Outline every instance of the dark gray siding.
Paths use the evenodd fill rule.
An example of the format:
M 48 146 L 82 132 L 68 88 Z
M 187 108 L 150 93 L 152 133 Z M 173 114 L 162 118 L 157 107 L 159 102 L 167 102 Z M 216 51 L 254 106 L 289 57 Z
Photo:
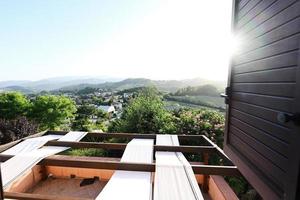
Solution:
M 295 154 L 300 154 L 292 151 L 291 145 L 295 144 L 293 135 L 300 130 L 293 123 L 280 123 L 277 119 L 277 115 L 282 112 L 292 115 L 300 105 L 298 97 L 300 80 L 299 73 L 300 17 L 300 1 L 296 0 L 241 0 L 235 1 L 233 26 L 236 36 L 242 40 L 242 45 L 239 51 L 232 60 L 229 84 L 231 90 L 229 107 L 227 111 L 227 123 L 225 145 L 225 150 L 245 176 L 266 199 L 293 199 L 296 195 L 290 189 L 295 180 L 291 180 L 289 176 L 292 174 L 290 165 L 295 164 L 299 168 Z M 298 177 L 298 173 L 294 174 Z

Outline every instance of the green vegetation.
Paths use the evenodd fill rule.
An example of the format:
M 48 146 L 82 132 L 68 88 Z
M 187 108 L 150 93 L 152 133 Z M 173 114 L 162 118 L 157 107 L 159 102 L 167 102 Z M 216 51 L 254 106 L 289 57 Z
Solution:
M 215 86 L 209 84 L 200 86 L 192 87 L 188 87 L 182 88 L 173 93 L 163 96 L 168 101 L 178 102 L 192 105 L 196 105 L 209 108 L 217 109 L 222 112 L 226 110 L 225 109 L 224 99 L 219 96 L 220 92 Z
M 16 119 L 17 117 L 26 115 L 31 105 L 30 104 L 29 100 L 22 94 L 18 92 L 6 92 L 8 93 L 4 93 L 0 94 L 0 118 L 5 119 Z
M 205 107 L 210 108 L 217 109 L 222 112 L 225 111 L 225 106 L 224 99 L 220 97 L 214 96 L 216 97 L 210 96 L 201 96 L 203 95 L 195 96 L 175 96 L 165 95 L 164 99 L 165 98 L 168 101 L 178 102 L 187 104 L 192 106 L 192 105 Z
M 84 105 L 79 106 L 77 110 L 75 119 L 72 124 L 72 128 L 73 130 L 86 131 L 90 131 L 93 129 L 104 129 L 103 121 L 107 119 L 108 118 L 107 114 L 100 110 L 96 109 L 96 107 L 95 106 L 87 105 L 86 104 Z M 99 120 L 95 123 L 92 122 L 90 118 L 93 116 L 96 116 L 102 118 L 102 120 Z
M 32 120 L 33 119 L 39 123 L 41 129 L 55 129 L 59 127 L 59 126 L 63 124 L 70 123 L 71 120 L 74 116 L 75 111 L 76 113 L 76 108 L 75 104 L 72 100 L 68 98 L 63 96 L 46 95 L 44 96 L 38 96 L 33 102 L 32 108 L 31 108 L 29 116 Z
M 29 98 L 18 92 L 6 92 L 4 93 L 0 93 L 0 117 L 2 125 L 1 130 L 2 135 L 9 141 L 20 138 L 24 135 L 35 133 L 39 130 L 52 129 L 57 129 L 63 125 L 69 124 L 74 115 L 76 111 L 75 103 L 70 99 L 66 97 L 62 96 L 44 95 L 36 97 L 35 99 L 29 100 Z M 11 132 L 12 132 L 18 135 L 14 136 Z M 23 132 L 27 131 L 27 133 Z
M 122 119 L 116 120 L 109 125 L 109 132 L 155 133 L 170 134 L 205 134 L 208 136 L 219 145 L 222 146 L 224 125 L 224 116 L 220 113 L 216 111 L 204 109 L 183 109 L 171 111 L 167 111 L 164 107 L 162 99 L 158 94 L 157 90 L 152 88 L 143 90 L 138 96 L 139 97 L 133 99 L 125 109 L 121 118 Z
M 135 93 L 136 94 L 141 92 L 147 89 L 147 87 L 135 87 L 131 88 L 123 90 L 117 92 L 116 94 L 121 95 L 125 93 Z
M 220 93 L 216 87 L 212 85 L 207 84 L 207 85 L 198 86 L 194 87 L 187 87 L 180 89 L 176 92 L 175 91 L 174 96 L 183 96 L 187 95 L 192 96 L 202 95 L 207 96 L 219 96 L 219 92 Z
M 98 156 L 106 156 L 107 154 L 107 152 L 106 151 L 102 149 L 86 148 L 84 149 L 72 149 L 67 151 L 63 153 L 64 155 L 79 156 L 89 156 L 93 157 Z
M 164 106 L 160 96 L 158 96 L 158 91 L 153 88 L 146 88 L 139 94 L 137 98 L 133 99 L 125 109 L 123 112 L 121 119 L 116 120 L 112 122 L 109 128 L 109 131 L 114 132 L 151 133 L 173 132 L 175 131 L 174 126 L 171 119 L 171 114 L 167 112 L 164 108 Z
M 77 92 L 78 95 L 83 95 L 92 93 L 97 91 L 97 89 L 95 88 L 90 87 L 86 87 L 82 89 L 81 89 L 78 91 Z
M 154 88 L 138 88 L 135 97 L 130 99 L 127 106 L 123 109 L 122 117 L 109 122 L 108 132 L 125 132 L 151 134 L 149 133 L 170 134 L 205 135 L 220 147 L 223 148 L 223 136 L 225 120 L 224 114 L 216 110 L 199 108 L 195 108 L 174 109 L 170 110 L 166 109 L 164 98 L 175 98 L 176 102 L 187 100 L 184 98 L 190 98 L 190 102 L 198 100 L 201 105 L 208 107 L 219 108 L 220 102 L 224 100 L 215 96 L 164 96 Z M 44 95 L 29 99 L 19 93 L 2 93 L 0 96 L 0 140 L 6 142 L 27 136 L 30 133 L 35 133 L 38 128 L 43 129 L 58 129 L 63 126 L 70 127 L 75 130 L 89 131 L 93 129 L 100 129 L 105 130 L 104 122 L 107 122 L 107 115 L 99 110 L 94 106 L 87 104 L 82 104 L 76 108 L 74 103 L 71 99 L 62 96 Z M 120 156 L 120 152 L 111 150 L 91 149 L 70 149 L 63 154 L 78 156 Z M 243 177 L 238 178 L 226 177 L 226 179 L 238 195 L 240 197 L 246 197 L 243 195 L 252 189 Z M 210 164 L 223 164 L 223 162 L 217 155 L 212 155 L 209 160 Z M 190 161 L 202 161 L 201 155 L 189 154 L 185 154 Z M 101 140 L 101 142 L 127 142 L 126 140 L 118 139 L 114 139 Z M 183 145 L 200 145 L 193 141 L 182 143 Z M 102 101 L 101 97 L 97 98 L 92 98 L 92 102 Z M 182 90 L 181 94 L 186 93 L 193 90 Z M 210 101 L 209 105 L 202 102 Z M 93 119 L 97 119 L 96 123 Z
M 172 134 L 187 134 L 196 135 L 203 134 L 210 138 L 214 143 L 223 149 L 223 137 L 225 122 L 224 115 L 220 112 L 207 109 L 183 109 L 168 111 L 163 108 L 163 102 L 154 89 L 146 89 L 134 99 L 130 102 L 121 119 L 115 121 L 109 126 L 109 131 L 114 132 L 121 132 L 119 131 L 128 132 Z M 238 196 L 243 198 L 247 196 L 247 191 L 252 188 L 243 177 L 236 178 L 234 177 L 226 177 L 226 179 Z M 216 155 L 211 155 L 209 162 L 212 164 L 222 164 L 221 159 Z M 190 161 L 202 161 L 201 155 L 185 154 Z M 197 145 L 196 141 L 190 141 L 184 145 Z
M 35 133 L 37 133 L 38 128 L 38 124 L 31 120 L 29 120 L 25 117 L 18 117 L 15 119 L 9 119 L 11 120 L 5 119 L 1 119 L 0 117 L 0 144 L 4 144 L 12 141 L 15 140 L 21 139 Z
M 121 81 L 115 82 L 108 82 L 97 84 L 74 84 L 70 86 L 63 87 L 59 90 L 62 91 L 71 92 L 71 91 L 75 92 L 79 90 L 87 88 L 91 88 L 104 89 L 114 91 L 119 91 L 128 89 L 132 88 L 145 87 L 156 87 L 158 90 L 168 92 L 176 92 L 178 89 L 190 86 L 196 86 L 208 84 L 216 86 L 218 88 L 223 88 L 225 84 L 224 82 L 214 81 L 210 81 L 202 79 L 196 78 L 197 79 L 181 80 L 153 80 L 141 78 L 129 78 L 131 79 L 126 79 Z

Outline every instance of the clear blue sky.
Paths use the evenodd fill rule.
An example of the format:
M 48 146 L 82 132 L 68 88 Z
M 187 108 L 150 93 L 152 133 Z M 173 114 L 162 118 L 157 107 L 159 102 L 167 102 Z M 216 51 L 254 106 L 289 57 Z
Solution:
M 52 0 L 1 0 L 0 7 L 0 80 L 36 80 L 49 77 L 62 76 L 80 76 L 84 75 L 126 77 L 143 77 L 157 79 L 180 79 L 198 77 L 213 79 L 226 79 L 227 65 L 227 55 L 230 37 L 231 0 L 220 0 L 214 1 L 198 0 Z M 216 69 L 222 74 L 216 76 Z M 218 59 L 213 58 L 218 55 Z

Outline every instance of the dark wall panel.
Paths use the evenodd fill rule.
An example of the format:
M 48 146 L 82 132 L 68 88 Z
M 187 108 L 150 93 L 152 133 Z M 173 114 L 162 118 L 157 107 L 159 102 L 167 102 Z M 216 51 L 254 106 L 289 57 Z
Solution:
M 244 0 L 235 2 L 233 24 L 234 32 L 242 43 L 239 50 L 233 57 L 229 81 L 229 91 L 230 101 L 227 109 L 226 134 L 224 149 L 239 168 L 243 174 L 265 199 L 294 199 L 296 193 L 292 189 L 295 181 L 290 175 L 295 168 L 291 167 L 295 160 L 295 153 L 291 152 L 295 148 L 295 130 L 300 130 L 292 123 L 285 123 L 278 120 L 279 114 L 284 113 L 291 115 L 295 112 L 295 107 L 300 101 L 298 93 L 300 82 L 299 72 L 300 20 L 300 0 Z

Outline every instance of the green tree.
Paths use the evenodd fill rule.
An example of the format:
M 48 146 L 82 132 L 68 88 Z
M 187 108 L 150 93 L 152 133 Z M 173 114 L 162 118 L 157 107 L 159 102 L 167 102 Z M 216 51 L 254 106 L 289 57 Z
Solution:
M 72 123 L 72 130 L 85 131 L 90 131 L 92 129 L 93 125 L 93 123 L 87 118 L 83 118 L 75 117 L 75 119 Z
M 164 108 L 163 102 L 158 94 L 157 90 L 153 88 L 146 88 L 134 99 L 130 101 L 129 105 L 125 109 L 122 115 L 121 119 L 113 121 L 109 127 L 109 131 L 115 132 L 150 133 L 160 133 L 164 132 L 173 133 L 175 130 L 175 126 L 172 121 L 172 116 Z
M 88 118 L 93 115 L 97 115 L 98 111 L 96 107 L 91 105 L 84 104 L 84 105 L 79 106 L 77 110 L 76 114 L 82 118 Z
M 39 123 L 41 129 L 56 129 L 58 128 L 62 125 L 70 122 L 70 121 L 74 116 L 75 111 L 76 113 L 76 107 L 74 102 L 69 98 L 63 96 L 45 95 L 43 96 L 38 96 L 33 102 L 32 108 L 30 112 L 30 117 Z
M 30 103 L 28 99 L 22 94 L 18 92 L 9 92 L 5 93 L 1 93 L 0 96 L 0 118 L 7 119 L 16 119 L 16 118 L 21 116 L 25 116 L 30 106 Z
M 75 119 L 72 124 L 72 129 L 75 130 L 86 131 L 90 131 L 92 128 L 93 124 L 90 119 L 92 115 L 93 116 L 96 116 L 98 112 L 96 108 L 95 107 L 90 105 L 85 104 L 80 106 L 79 106 L 77 110 Z
M 106 129 L 103 123 L 107 118 L 108 120 L 108 115 L 101 110 L 98 109 L 94 106 L 85 104 L 80 106 L 79 106 L 77 110 L 75 119 L 72 124 L 72 129 L 75 130 L 86 131 L 90 131 L 93 129 L 102 129 L 100 130 Z M 95 123 L 91 121 L 92 116 L 96 117 L 97 119 L 97 121 Z

